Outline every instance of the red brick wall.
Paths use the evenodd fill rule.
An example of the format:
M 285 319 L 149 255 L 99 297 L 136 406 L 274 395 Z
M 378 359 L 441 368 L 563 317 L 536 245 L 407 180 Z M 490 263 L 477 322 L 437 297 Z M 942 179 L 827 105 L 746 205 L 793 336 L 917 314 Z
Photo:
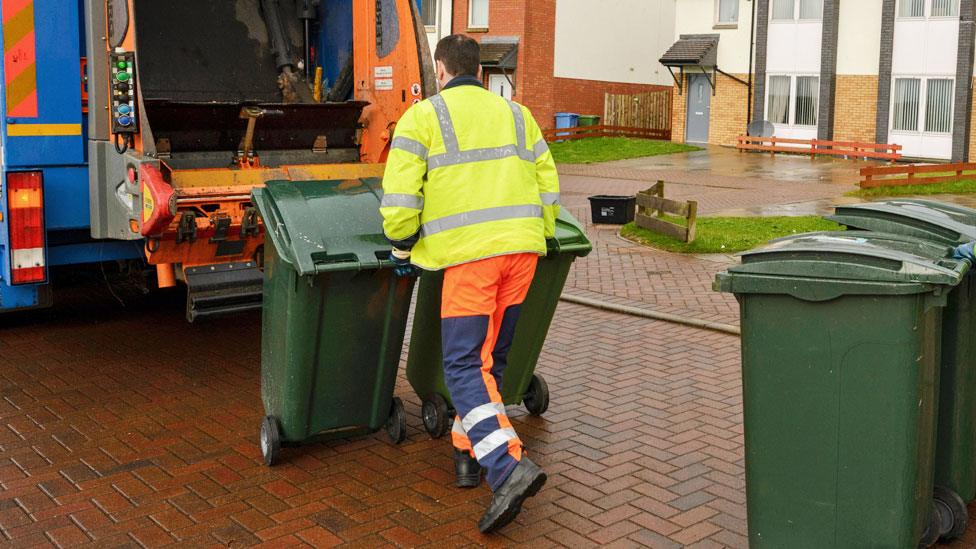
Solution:
M 604 93 L 626 94 L 639 93 L 669 88 L 664 86 L 618 83 L 554 77 L 554 53 L 556 0 L 537 0 L 530 2 L 515 0 L 489 0 L 489 32 L 468 32 L 468 0 L 454 0 L 453 33 L 466 33 L 479 41 L 485 36 L 520 36 L 517 65 L 513 80 L 515 87 L 513 99 L 527 106 L 543 129 L 554 127 L 554 112 L 566 111 L 582 114 L 604 115 Z

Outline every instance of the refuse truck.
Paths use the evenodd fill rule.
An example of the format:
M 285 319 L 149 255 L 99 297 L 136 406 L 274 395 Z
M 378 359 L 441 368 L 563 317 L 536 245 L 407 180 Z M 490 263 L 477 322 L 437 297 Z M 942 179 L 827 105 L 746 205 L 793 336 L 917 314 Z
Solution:
M 256 265 L 264 244 L 264 228 L 251 199 L 251 190 L 270 180 L 343 180 L 380 175 L 395 123 L 409 106 L 437 92 L 429 49 L 415 0 L 1 0 L 3 49 L 0 131 L 0 312 L 41 307 L 51 304 L 51 267 L 110 261 L 132 262 L 155 273 L 160 287 L 186 285 L 188 320 L 261 307 L 262 276 Z

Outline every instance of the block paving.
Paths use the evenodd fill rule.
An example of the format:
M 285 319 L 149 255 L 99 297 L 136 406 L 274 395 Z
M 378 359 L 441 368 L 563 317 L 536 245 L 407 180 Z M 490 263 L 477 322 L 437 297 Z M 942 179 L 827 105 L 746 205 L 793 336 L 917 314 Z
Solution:
M 100 547 L 227 546 L 465 547 L 470 546 L 747 548 L 739 344 L 735 336 L 561 303 L 537 369 L 548 379 L 553 399 L 544 417 L 529 417 L 521 407 L 510 407 L 513 422 L 532 456 L 548 471 L 550 480 L 511 526 L 491 537 L 479 535 L 475 524 L 491 496 L 485 487 L 464 491 L 454 488 L 449 440 L 430 440 L 421 426 L 418 401 L 401 374 L 396 393 L 406 401 L 409 439 L 397 447 L 382 434 L 284 449 L 280 466 L 265 467 L 258 446 L 258 426 L 263 413 L 260 397 L 260 317 L 249 315 L 190 325 L 183 318 L 184 297 L 178 290 L 143 294 L 131 285 L 107 285 L 98 270 L 77 275 L 59 285 L 54 309 L 0 317 L 0 544 L 18 547 L 94 545 Z M 618 239 L 613 230 L 587 226 L 597 250 L 577 265 L 566 292 L 735 323 L 735 301 L 710 291 L 710 277 L 733 259 L 682 257 L 639 248 Z M 566 178 L 567 205 L 585 219 L 585 194 L 638 182 L 577 176 Z M 760 188 L 740 189 L 740 202 L 775 200 Z M 957 547 L 976 546 L 976 528 Z

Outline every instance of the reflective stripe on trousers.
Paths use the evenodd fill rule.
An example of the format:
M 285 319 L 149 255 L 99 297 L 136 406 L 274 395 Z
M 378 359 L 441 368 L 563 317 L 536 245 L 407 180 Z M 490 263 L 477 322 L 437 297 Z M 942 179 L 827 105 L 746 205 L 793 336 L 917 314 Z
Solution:
M 509 350 L 523 301 L 533 278 L 538 258 L 536 254 L 513 254 L 486 259 L 445 269 L 442 301 L 442 338 L 446 384 L 458 414 L 452 433 L 452 441 L 457 449 L 471 451 L 485 470 L 489 486 L 495 491 L 503 482 L 522 456 L 522 444 L 506 415 L 500 391 Z

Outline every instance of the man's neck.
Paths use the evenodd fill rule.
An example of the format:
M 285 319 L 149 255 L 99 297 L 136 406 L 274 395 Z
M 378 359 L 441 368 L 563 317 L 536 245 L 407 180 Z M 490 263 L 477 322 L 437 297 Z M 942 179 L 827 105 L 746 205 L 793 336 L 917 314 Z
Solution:
M 483 83 L 476 77 L 472 75 L 460 75 L 452 78 L 442 89 L 442 91 L 456 87 L 467 85 L 472 85 L 480 87 L 483 87 Z

